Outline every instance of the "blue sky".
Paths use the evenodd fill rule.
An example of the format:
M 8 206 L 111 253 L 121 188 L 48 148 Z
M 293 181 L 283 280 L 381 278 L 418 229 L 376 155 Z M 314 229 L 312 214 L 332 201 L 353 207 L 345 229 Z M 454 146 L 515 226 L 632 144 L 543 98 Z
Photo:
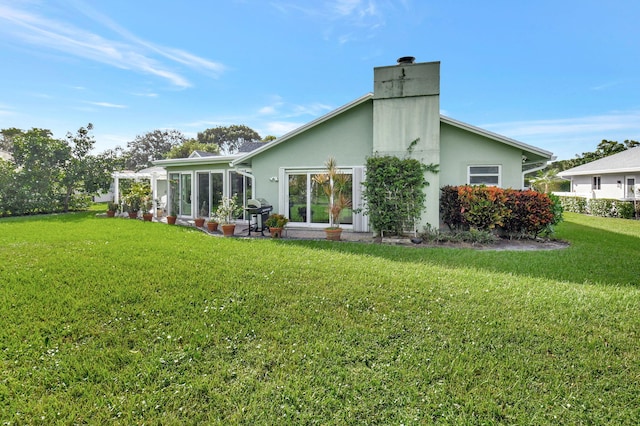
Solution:
M 224 1 L 114 0 L 0 0 L 0 128 L 49 128 L 57 138 L 93 122 L 97 151 L 125 145 L 137 135 L 156 129 L 176 129 L 191 137 L 209 127 L 244 123 L 264 135 L 280 135 L 373 90 L 373 66 L 393 65 L 399 56 L 415 56 L 418 62 L 441 61 L 441 111 L 445 115 L 554 152 L 560 160 L 594 149 L 601 140 L 640 139 L 640 1 L 499 1 L 363 0 L 228 0 Z

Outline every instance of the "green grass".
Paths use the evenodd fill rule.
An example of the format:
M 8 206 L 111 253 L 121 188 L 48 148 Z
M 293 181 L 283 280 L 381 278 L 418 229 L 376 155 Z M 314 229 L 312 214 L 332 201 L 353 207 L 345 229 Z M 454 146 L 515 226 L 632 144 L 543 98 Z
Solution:
M 427 249 L 316 241 L 216 239 L 194 230 L 132 220 L 97 218 L 90 212 L 64 215 L 0 219 L 0 419 L 3 424 L 184 424 L 636 424 L 640 414 L 640 265 L 640 222 L 572 215 L 558 229 L 558 237 L 572 242 L 567 250 L 539 252 L 490 252 L 460 249 Z

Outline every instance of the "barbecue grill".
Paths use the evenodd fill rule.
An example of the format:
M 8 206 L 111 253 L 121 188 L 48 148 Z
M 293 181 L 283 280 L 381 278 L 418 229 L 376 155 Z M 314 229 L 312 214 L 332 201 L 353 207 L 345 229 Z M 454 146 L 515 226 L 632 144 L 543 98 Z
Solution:
M 265 228 L 264 224 L 273 208 L 269 202 L 262 198 L 258 198 L 256 199 L 249 199 L 247 202 L 247 206 L 245 209 L 248 214 L 249 222 L 248 235 L 251 235 L 251 231 L 261 232 L 259 233 L 264 236 L 263 232 Z

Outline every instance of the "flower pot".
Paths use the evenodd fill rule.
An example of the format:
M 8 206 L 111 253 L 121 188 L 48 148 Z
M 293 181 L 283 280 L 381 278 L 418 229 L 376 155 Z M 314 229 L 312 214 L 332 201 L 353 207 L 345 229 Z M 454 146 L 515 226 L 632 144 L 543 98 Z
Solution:
M 177 218 L 176 216 L 167 216 L 167 223 L 171 225 L 175 225 Z
M 129 211 L 128 214 L 129 218 L 132 219 L 137 219 L 138 215 L 138 211 Z
M 143 216 L 143 220 L 146 221 L 152 221 L 153 215 L 152 213 L 144 213 Z
M 220 227 L 222 227 L 223 235 L 226 237 L 230 237 L 234 235 L 236 225 L 234 224 L 224 224 Z
M 329 240 L 336 241 L 340 241 L 341 237 L 342 229 L 340 228 L 325 228 L 326 239 Z
M 195 226 L 198 227 L 203 227 L 204 225 L 205 219 L 203 218 L 196 218 L 195 221 Z
M 210 232 L 212 232 L 217 231 L 218 227 L 218 222 L 210 221 L 207 223 L 207 227 Z
M 269 230 L 270 233 L 272 238 L 281 238 L 282 236 L 282 234 L 283 228 L 275 227 L 270 227 Z
M 111 210 L 108 210 L 107 213 L 107 217 L 110 217 L 111 218 L 115 216 L 115 211 Z

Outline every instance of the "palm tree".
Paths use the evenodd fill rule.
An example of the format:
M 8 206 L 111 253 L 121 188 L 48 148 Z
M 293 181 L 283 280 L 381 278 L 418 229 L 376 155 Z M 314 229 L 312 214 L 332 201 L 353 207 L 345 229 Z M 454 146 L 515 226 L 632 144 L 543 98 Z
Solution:
M 550 192 L 549 188 L 552 183 L 557 182 L 561 180 L 557 175 L 559 171 L 555 168 L 546 170 L 539 171 L 535 177 L 529 179 L 529 183 L 538 191 L 546 193 Z

